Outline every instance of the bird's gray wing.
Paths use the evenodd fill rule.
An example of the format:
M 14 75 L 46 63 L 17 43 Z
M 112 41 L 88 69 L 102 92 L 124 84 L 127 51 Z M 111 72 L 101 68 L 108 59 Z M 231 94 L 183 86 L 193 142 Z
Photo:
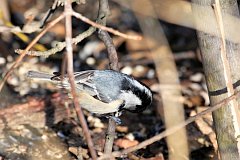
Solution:
M 105 101 L 109 101 L 104 95 L 102 92 L 97 89 L 96 85 L 93 80 L 95 71 L 93 70 L 86 70 L 88 71 L 75 72 L 74 75 L 76 87 L 77 91 L 85 91 L 92 96 L 97 96 L 99 100 Z M 61 75 L 57 73 L 53 73 L 56 75 L 52 77 L 53 82 L 54 81 L 58 81 L 58 83 L 57 83 L 59 87 L 64 88 L 70 89 L 70 86 L 69 81 L 67 76 L 64 76 L 62 82 L 61 81 Z
M 87 70 L 89 71 L 75 72 L 74 75 L 75 79 L 76 87 L 78 90 L 82 90 L 87 91 L 90 95 L 94 96 L 98 96 L 98 92 L 96 86 L 93 81 L 94 71 L 92 70 Z
M 93 96 L 97 95 L 94 84 L 92 81 L 92 76 L 94 75 L 94 71 L 92 70 L 88 70 L 90 71 L 86 71 L 76 72 L 74 73 L 75 83 L 76 84 L 75 86 L 78 92 L 79 91 L 85 91 L 89 94 Z M 69 90 L 70 89 L 70 85 L 68 75 L 65 74 L 63 77 L 59 72 L 53 72 L 54 76 L 52 76 L 51 80 L 55 83 L 56 83 L 59 88 L 65 88 Z
M 94 83 L 98 83 L 101 78 L 101 81 L 105 81 L 102 83 L 108 83 L 106 79 L 106 75 L 105 75 L 98 73 L 100 72 L 96 73 L 98 71 L 91 70 L 86 71 L 78 72 L 74 73 L 76 84 L 78 84 L 78 87 L 83 90 L 86 91 L 86 90 L 95 93 L 94 97 L 95 96 L 97 96 L 99 100 L 103 101 L 104 102 L 109 102 L 113 100 L 109 97 L 111 96 L 106 96 L 109 94 L 104 93 L 101 88 L 102 85 Z M 98 75 L 98 77 L 95 76 Z M 111 90 L 110 87 L 109 90 Z

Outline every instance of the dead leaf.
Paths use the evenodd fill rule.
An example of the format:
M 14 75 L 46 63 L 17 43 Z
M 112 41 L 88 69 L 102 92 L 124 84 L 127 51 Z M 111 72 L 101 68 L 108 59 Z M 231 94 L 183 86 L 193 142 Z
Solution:
M 140 143 L 136 140 L 121 139 L 119 139 L 115 141 L 115 145 L 116 145 L 120 147 L 125 149 L 136 145 Z

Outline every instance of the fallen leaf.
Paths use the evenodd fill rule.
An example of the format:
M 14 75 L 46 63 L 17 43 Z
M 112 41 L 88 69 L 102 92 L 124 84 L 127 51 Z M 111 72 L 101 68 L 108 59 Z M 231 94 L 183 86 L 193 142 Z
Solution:
M 119 146 L 120 147 L 125 149 L 136 145 L 140 143 L 139 142 L 135 140 L 121 139 L 119 139 L 115 141 L 115 145 Z

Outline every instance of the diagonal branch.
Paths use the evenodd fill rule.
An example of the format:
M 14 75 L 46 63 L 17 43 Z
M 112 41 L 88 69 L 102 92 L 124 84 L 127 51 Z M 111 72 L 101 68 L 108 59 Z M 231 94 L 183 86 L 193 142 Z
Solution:
M 90 24 L 91 26 L 88 30 L 80 34 L 76 37 L 72 39 L 72 44 L 77 44 L 87 37 L 91 35 L 96 31 L 96 28 L 98 28 L 102 30 L 107 31 L 116 35 L 129 39 L 137 40 L 141 40 L 142 38 L 141 36 L 129 35 L 122 33 L 117 30 L 107 27 L 103 25 L 102 24 L 103 19 L 105 19 L 105 17 L 103 17 L 108 15 L 98 15 L 96 22 L 93 21 L 87 18 L 81 14 L 73 11 L 71 11 L 71 13 L 72 15 L 86 23 Z M 40 56 L 47 57 L 61 51 L 66 47 L 66 43 L 64 42 L 57 42 L 55 47 L 47 51 L 28 51 L 27 54 L 33 56 Z M 14 51 L 17 53 L 20 54 L 24 51 L 20 49 L 18 49 Z
M 7 72 L 3 78 L 0 83 L 0 93 L 1 91 L 3 87 L 3 86 L 8 78 L 16 67 L 18 67 L 18 66 L 22 61 L 24 57 L 25 57 L 27 53 L 37 42 L 48 30 L 61 20 L 66 16 L 63 14 L 62 14 L 54 20 L 49 23 L 48 24 L 39 34 L 35 37 L 22 53 L 16 60 L 15 62 Z
M 125 38 L 135 40 L 140 40 L 143 38 L 140 36 L 128 35 L 120 32 L 117 30 L 104 26 L 94 22 L 80 14 L 80 13 L 75 12 L 71 13 L 77 18 L 80 19 L 85 22 L 95 27 L 111 33 Z
M 122 155 L 127 154 L 134 151 L 141 149 L 147 146 L 164 138 L 174 133 L 180 129 L 193 122 L 199 118 L 200 118 L 206 114 L 209 113 L 211 113 L 216 110 L 224 106 L 233 100 L 240 96 L 240 92 L 238 92 L 236 93 L 214 105 L 196 115 L 189 118 L 185 121 L 173 127 L 168 129 L 153 137 L 138 144 L 138 145 L 125 149 L 121 151 L 117 151 L 112 153 L 113 156 L 115 157 L 119 157 Z

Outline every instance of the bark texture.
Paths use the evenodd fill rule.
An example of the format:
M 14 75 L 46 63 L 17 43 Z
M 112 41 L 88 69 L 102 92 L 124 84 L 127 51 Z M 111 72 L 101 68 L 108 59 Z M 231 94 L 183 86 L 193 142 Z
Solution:
M 214 105 L 227 97 L 227 92 L 221 92 L 226 86 L 226 82 L 224 77 L 223 66 L 220 55 L 221 51 L 221 38 L 199 31 L 198 32 L 198 37 L 202 55 L 204 69 L 208 88 L 211 104 Z M 240 158 L 239 155 L 238 145 L 236 137 L 233 122 L 231 107 L 227 105 L 221 108 L 214 112 L 213 111 L 213 116 L 215 128 L 216 131 L 220 155 L 223 160 L 227 159 L 236 160 Z M 240 59 L 240 45 L 236 44 L 226 41 L 226 45 L 227 57 L 230 65 L 231 75 L 233 83 L 235 83 L 240 80 L 240 73 L 239 71 L 240 67 L 239 63 Z M 220 0 L 221 9 L 223 15 L 227 13 L 235 16 L 239 16 L 236 0 Z M 207 6 L 211 7 L 214 3 L 214 2 L 210 0 L 191 0 L 195 3 L 203 6 Z M 223 18 L 224 30 L 227 31 L 228 24 L 227 25 Z M 210 15 L 215 16 L 214 9 Z M 196 9 L 193 4 L 193 13 Z M 201 13 L 198 12 L 198 17 L 201 17 Z M 234 89 L 238 92 L 239 87 Z M 239 106 L 239 99 L 237 99 L 238 103 Z M 199 20 L 195 22 L 200 22 Z

